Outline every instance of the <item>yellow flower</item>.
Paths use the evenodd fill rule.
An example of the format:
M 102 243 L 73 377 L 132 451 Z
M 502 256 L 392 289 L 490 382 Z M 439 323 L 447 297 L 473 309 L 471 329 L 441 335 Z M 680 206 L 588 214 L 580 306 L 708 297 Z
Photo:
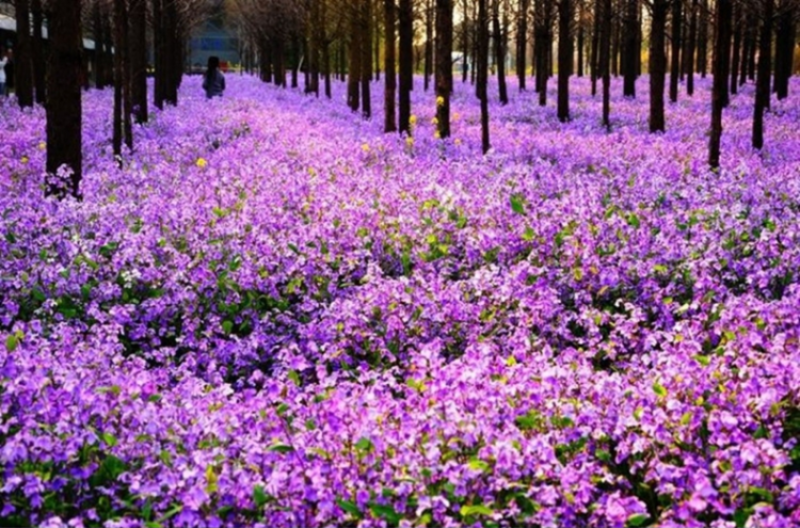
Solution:
M 39 150 L 43 150 L 42 151 L 46 149 L 46 143 L 42 141 L 38 145 Z
M 363 143 L 361 148 L 365 153 L 368 152 L 369 152 L 370 148 L 368 144 L 367 143 Z
M 440 133 L 437 129 L 434 134 L 435 139 L 440 139 L 441 137 Z
M 445 102 L 445 101 L 444 97 L 440 96 L 438 96 L 436 100 L 437 107 L 438 106 L 443 106 Z
M 416 124 L 417 123 L 417 119 L 416 115 L 411 115 L 409 119 L 409 122 L 412 126 Z
M 433 117 L 431 121 L 432 126 L 433 125 L 437 125 L 438 123 L 438 118 L 434 117 Z
M 461 140 L 457 138 L 457 139 L 454 140 L 455 145 L 461 145 Z
M 414 139 L 412 136 L 408 136 L 405 141 L 408 146 L 413 146 L 414 144 Z
M 24 164 L 26 164 L 30 161 L 29 160 L 28 156 L 24 156 L 21 158 L 21 162 Z
M 200 168 L 203 168 L 207 166 L 207 161 L 203 158 L 198 158 L 196 162 L 196 166 Z

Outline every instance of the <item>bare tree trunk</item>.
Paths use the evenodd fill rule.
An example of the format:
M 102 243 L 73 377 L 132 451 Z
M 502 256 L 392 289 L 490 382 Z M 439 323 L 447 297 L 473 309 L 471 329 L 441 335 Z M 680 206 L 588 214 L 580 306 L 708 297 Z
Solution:
M 435 61 L 436 69 L 436 106 L 437 128 L 440 139 L 444 139 L 450 137 L 450 96 L 452 89 L 452 68 L 453 10 L 452 0 L 436 0 L 436 57 Z
M 578 58 L 577 77 L 583 77 L 584 71 L 584 26 L 583 22 L 584 14 L 584 0 L 578 0 L 578 4 L 579 12 L 578 16 L 577 37 Z
M 154 48 L 154 104 L 158 109 L 163 110 L 164 102 L 166 98 L 165 81 L 165 64 L 164 57 L 165 53 L 164 18 L 162 0 L 152 0 L 152 17 Z M 265 56 L 263 52 L 261 53 L 262 73 L 262 80 L 264 77 L 264 62 Z
M 735 95 L 738 91 L 738 76 L 740 64 L 740 56 L 742 41 L 742 23 L 743 25 L 741 9 L 737 6 L 733 12 L 733 38 L 732 59 L 730 71 L 730 84 L 729 93 Z
M 670 102 L 677 102 L 680 71 L 680 56 L 682 45 L 681 41 L 682 37 L 681 33 L 682 25 L 682 0 L 672 0 L 671 33 L 671 59 L 669 93 Z
M 776 57 L 774 87 L 778 101 L 788 97 L 789 87 L 789 80 L 792 73 L 796 35 L 795 17 L 797 12 L 797 6 L 791 4 L 783 7 L 778 23 L 776 43 Z
M 740 67 L 739 78 L 738 82 L 740 86 L 744 85 L 747 77 L 748 59 L 750 56 L 750 51 L 754 45 L 754 31 L 751 25 L 747 24 L 744 30 L 743 43 L 743 48 Z
M 597 80 L 599 76 L 598 63 L 599 65 L 599 55 L 598 51 L 601 22 L 601 15 L 602 9 L 601 0 L 595 0 L 591 46 L 590 54 L 591 70 L 591 95 L 595 96 L 597 92 Z
M 363 118 L 371 119 L 371 98 L 370 83 L 372 79 L 372 40 L 371 29 L 372 23 L 371 6 L 372 0 L 361 0 L 360 18 L 361 34 L 361 66 L 360 70 L 361 74 L 361 106 Z
M 697 51 L 698 55 L 697 60 L 698 64 L 698 68 L 701 74 L 701 78 L 705 78 L 707 74 L 707 62 L 708 54 L 707 50 L 708 40 L 708 0 L 701 0 L 700 5 L 700 22 Z
M 147 122 L 148 118 L 147 85 L 147 74 L 146 5 L 145 0 L 130 0 L 130 60 L 131 82 L 131 101 L 136 121 L 139 124 Z
M 649 63 L 650 75 L 650 105 L 649 128 L 651 132 L 664 131 L 665 127 L 664 106 L 664 88 L 666 73 L 665 40 L 667 14 L 669 6 L 668 0 L 653 0 L 651 18 L 651 30 Z
M 492 31 L 493 35 L 498 84 L 499 96 L 500 103 L 504 105 L 508 103 L 508 99 L 505 72 L 505 49 L 503 39 L 503 33 L 501 29 L 499 15 L 499 0 L 494 0 L 493 4 L 492 19 Z
M 763 130 L 764 126 L 764 112 L 769 109 L 770 101 L 771 44 L 772 32 L 773 0 L 763 0 L 763 18 L 760 42 L 756 88 L 752 137 L 752 146 L 757 149 L 761 149 L 764 144 Z
M 687 95 L 693 96 L 694 90 L 695 49 L 696 47 L 697 20 L 697 8 L 698 10 L 697 0 L 692 0 L 691 7 L 689 34 L 688 54 L 686 58 L 687 66 Z
M 722 91 L 727 82 L 727 77 L 723 74 L 725 57 L 727 56 L 730 42 L 731 22 L 731 0 L 717 0 L 716 7 L 717 18 L 713 68 L 712 109 L 711 131 L 709 145 L 709 164 L 712 169 L 719 168 L 720 148 L 722 129 L 722 118 L 723 106 Z
M 385 32 L 384 53 L 385 67 L 384 118 L 384 133 L 394 132 L 397 131 L 395 101 L 396 93 L 395 36 L 396 17 L 394 0 L 384 0 L 384 20 Z
M 49 98 L 46 110 L 47 159 L 46 169 L 49 174 L 56 174 L 61 165 L 66 165 L 72 170 L 68 188 L 64 191 L 57 181 L 50 179 L 46 191 L 48 195 L 63 196 L 68 193 L 80 199 L 79 187 L 82 174 L 81 129 L 82 116 L 81 97 L 82 53 L 81 11 L 80 0 L 50 0 L 49 47 L 49 60 L 47 81 Z
M 433 0 L 425 0 L 425 30 L 426 38 L 424 46 L 424 90 L 427 92 L 429 88 L 430 80 L 433 70 Z
M 610 45 L 612 27 L 612 13 L 611 0 L 598 0 L 598 5 L 600 13 L 600 32 L 599 71 L 602 76 L 603 93 L 602 118 L 603 124 L 609 132 L 611 128 L 610 119 Z
M 526 61 L 527 39 L 528 26 L 527 25 L 527 16 L 529 4 L 529 0 L 519 0 L 519 10 L 517 22 L 516 37 L 516 70 L 520 92 L 526 90 Z
M 489 39 L 487 5 L 486 4 L 487 0 L 478 0 L 478 36 L 477 41 L 478 47 L 477 62 L 476 66 L 477 74 L 477 79 L 476 83 L 480 102 L 482 147 L 482 151 L 485 155 L 490 148 L 488 105 L 488 43 Z
M 636 55 L 640 53 L 638 45 L 638 0 L 627 0 L 625 14 L 624 23 L 625 29 L 624 33 L 622 66 L 623 72 L 623 95 L 626 97 L 635 97 L 636 93 L 635 88 L 635 84 L 637 75 L 636 68 Z
M 547 81 L 549 77 L 548 67 L 548 63 L 550 52 L 549 46 L 551 41 L 551 22 L 552 24 L 551 11 L 552 5 L 551 0 L 535 0 L 535 7 L 536 11 L 535 22 L 536 70 L 536 82 L 539 104 L 541 106 L 546 106 L 547 86 Z
M 361 36 L 359 20 L 360 17 L 358 4 L 350 4 L 350 25 L 348 67 L 348 105 L 353 112 L 359 111 L 360 106 L 361 58 Z
M 398 24 L 399 38 L 399 132 L 411 135 L 410 120 L 410 94 L 413 83 L 413 5 L 412 0 L 399 0 Z
M 559 20 L 558 68 L 557 114 L 559 121 L 566 122 L 570 120 L 569 99 L 569 77 L 571 72 L 573 55 L 571 30 L 572 20 L 572 11 L 571 0 L 561 0 L 558 2 Z
M 469 19 L 468 0 L 463 0 L 462 7 L 462 14 L 463 18 L 462 27 L 462 83 L 466 83 L 468 78 L 469 60 L 468 62 L 469 42 L 470 44 L 469 35 Z M 474 61 L 474 54 L 473 59 Z

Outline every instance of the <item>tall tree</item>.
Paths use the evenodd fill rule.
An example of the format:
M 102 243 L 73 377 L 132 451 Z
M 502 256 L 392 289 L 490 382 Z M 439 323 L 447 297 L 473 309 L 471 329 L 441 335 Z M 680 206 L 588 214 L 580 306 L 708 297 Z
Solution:
M 360 107 L 360 86 L 361 80 L 362 54 L 361 49 L 363 36 L 360 25 L 361 12 L 360 3 L 364 0 L 357 0 L 349 5 L 350 13 L 349 19 L 350 27 L 348 57 L 348 105 L 352 111 L 356 112 Z
M 397 130 L 396 119 L 395 99 L 396 95 L 396 75 L 395 52 L 396 41 L 395 36 L 396 14 L 396 8 L 394 4 L 394 0 L 383 0 L 384 6 L 384 22 L 385 30 L 384 49 L 385 71 L 384 112 L 385 117 L 384 124 L 384 132 L 389 133 Z
M 735 6 L 733 12 L 733 43 L 731 64 L 730 73 L 730 78 L 729 93 L 733 95 L 737 94 L 738 90 L 738 78 L 741 56 L 742 36 L 743 28 L 742 11 L 739 6 Z
M 569 78 L 571 73 L 573 56 L 571 28 L 573 21 L 573 12 L 571 0 L 559 0 L 558 4 L 559 22 L 558 61 L 558 68 L 557 113 L 559 121 L 564 122 L 569 121 L 570 117 L 569 100 Z
M 501 27 L 500 20 L 500 0 L 494 0 L 492 10 L 492 32 L 495 54 L 495 61 L 497 69 L 497 74 L 499 97 L 500 103 L 504 105 L 508 103 L 508 99 L 505 70 L 505 58 L 506 54 L 504 34 Z
M 682 45 L 681 39 L 682 39 L 681 31 L 683 23 L 682 18 L 682 0 L 671 0 L 672 11 L 671 16 L 671 56 L 670 73 L 669 98 L 672 103 L 677 102 L 680 71 L 680 56 Z
M 80 195 L 79 188 L 82 172 L 81 133 L 82 110 L 81 103 L 82 49 L 81 18 L 81 0 L 51 0 L 49 4 L 50 12 L 49 23 L 49 54 L 47 80 L 48 103 L 46 107 L 46 124 L 47 152 L 46 169 L 51 175 L 56 174 L 62 165 L 67 165 L 71 172 L 66 190 L 51 176 L 46 191 L 50 195 L 63 196 L 67 193 L 79 199 Z
M 547 86 L 547 81 L 549 77 L 549 64 L 551 53 L 551 49 L 552 35 L 551 31 L 552 25 L 552 0 L 534 0 L 535 4 L 534 28 L 535 34 L 535 58 L 536 80 L 536 89 L 540 106 L 546 106 Z
M 130 0 L 130 33 L 129 37 L 131 84 L 131 102 L 137 124 L 145 123 L 148 119 L 147 84 L 146 76 L 147 70 L 146 14 L 147 12 L 145 0 Z
M 30 8 L 28 0 L 16 0 L 17 42 L 15 53 L 15 78 L 17 100 L 21 108 L 33 106 L 34 100 L 33 84 L 32 55 L 30 24 Z
M 518 80 L 519 90 L 523 92 L 526 88 L 526 64 L 527 36 L 528 28 L 527 21 L 529 6 L 529 0 L 519 0 L 517 17 L 516 36 L 516 72 Z
M 722 114 L 724 105 L 723 96 L 723 90 L 727 82 L 727 77 L 723 74 L 725 57 L 728 53 L 728 47 L 730 43 L 731 23 L 731 0 L 716 0 L 716 25 L 713 68 L 712 109 L 711 130 L 709 144 L 709 164 L 712 169 L 719 167 L 720 149 L 722 130 Z
M 611 0 L 597 0 L 596 9 L 596 15 L 600 21 L 599 52 L 598 66 L 599 72 L 602 77 L 603 93 L 602 113 L 603 113 L 602 121 L 607 130 L 611 129 L 610 118 L 610 47 L 612 28 L 612 9 Z
M 122 146 L 123 140 L 129 149 L 133 146 L 131 134 L 130 117 L 130 86 L 128 56 L 128 21 L 127 4 L 125 0 L 114 0 L 113 4 L 114 32 L 114 99 L 113 122 L 113 153 L 121 161 Z
M 411 135 L 410 120 L 410 94 L 413 84 L 413 0 L 399 0 L 398 22 L 399 42 L 399 132 Z
M 759 49 L 758 65 L 752 133 L 752 146 L 757 149 L 761 149 L 764 144 L 763 130 L 764 126 L 764 113 L 769 108 L 770 100 L 771 48 L 774 4 L 774 0 L 762 0 L 763 15 Z
M 425 30 L 424 57 L 424 90 L 427 92 L 429 88 L 430 78 L 433 72 L 433 4 L 434 0 L 425 0 L 425 10 L 424 14 Z
M 638 39 L 639 25 L 638 16 L 639 4 L 638 0 L 626 0 L 625 5 L 624 24 L 625 28 L 623 42 L 622 59 L 623 81 L 623 95 L 627 97 L 635 97 L 636 93 L 635 88 L 635 84 L 637 76 L 637 55 L 640 55 L 640 51 Z
M 436 84 L 437 126 L 439 137 L 443 139 L 450 136 L 450 98 L 453 81 L 452 76 L 453 20 L 453 9 L 452 0 L 436 0 L 436 56 L 435 60 L 436 70 L 435 80 Z
M 480 102 L 482 151 L 485 155 L 490 148 L 488 104 L 488 59 L 489 35 L 487 5 L 486 4 L 487 0 L 478 0 L 478 11 L 477 24 L 478 30 L 477 41 L 478 51 L 477 55 L 476 74 L 477 76 L 476 85 Z
M 697 28 L 697 16 L 698 4 L 697 0 L 691 0 L 690 14 L 690 18 L 688 52 L 686 59 L 687 67 L 686 65 L 687 82 L 686 87 L 687 95 L 692 96 L 694 92 L 694 81 L 695 55 Z
M 372 18 L 371 10 L 372 4 L 372 0 L 360 0 L 361 4 L 360 14 L 361 68 L 360 66 L 361 80 L 361 101 L 362 115 L 367 119 L 371 118 L 371 98 L 370 83 L 372 79 L 373 72 L 372 63 L 372 38 L 371 34 Z
M 666 72 L 665 39 L 667 15 L 669 8 L 669 0 L 652 0 L 650 4 L 651 12 L 651 27 L 649 63 L 650 77 L 650 105 L 649 126 L 650 132 L 664 131 L 665 127 L 664 104 L 664 92 Z

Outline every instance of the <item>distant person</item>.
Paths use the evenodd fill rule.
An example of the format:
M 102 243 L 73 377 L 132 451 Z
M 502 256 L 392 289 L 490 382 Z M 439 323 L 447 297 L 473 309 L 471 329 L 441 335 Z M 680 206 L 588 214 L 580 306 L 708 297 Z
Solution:
M 219 58 L 215 56 L 211 56 L 208 60 L 208 65 L 204 76 L 203 89 L 205 90 L 207 99 L 219 96 L 222 96 L 225 89 L 225 78 L 219 67 L 220 63 Z
M 14 67 L 15 65 L 13 56 L 13 52 L 10 48 L 7 53 L 7 61 L 4 67 L 5 74 L 6 78 L 6 95 L 15 89 L 15 84 Z
M 4 51 L 0 53 L 0 96 L 6 96 L 6 82 L 7 78 L 6 75 L 5 68 L 8 63 L 8 58 L 7 53 Z

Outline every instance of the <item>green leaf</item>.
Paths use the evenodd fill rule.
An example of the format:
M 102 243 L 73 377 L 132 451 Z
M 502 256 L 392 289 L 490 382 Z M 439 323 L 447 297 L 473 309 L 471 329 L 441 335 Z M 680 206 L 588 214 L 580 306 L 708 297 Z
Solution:
M 294 370 L 290 370 L 287 375 L 287 376 L 295 385 L 299 387 L 301 385 L 301 381 L 298 372 Z
M 653 392 L 660 397 L 665 397 L 669 394 L 668 393 L 667 389 L 662 385 L 657 382 L 652 385 Z
M 707 366 L 710 364 L 711 360 L 712 359 L 707 356 L 699 355 L 695 355 L 694 358 L 697 362 L 699 364 L 703 366 Z
M 171 509 L 166 512 L 163 516 L 158 519 L 158 523 L 163 523 L 170 519 L 182 511 L 184 505 L 176 505 Z
M 256 485 L 253 490 L 253 500 L 256 506 L 260 509 L 264 507 L 271 499 L 271 497 L 265 493 L 264 488 L 260 485 Z
M 374 516 L 385 519 L 390 525 L 397 525 L 401 519 L 401 515 L 397 513 L 391 505 L 385 505 L 374 503 L 370 503 L 369 508 Z
M 479 505 L 465 505 L 461 507 L 460 512 L 461 516 L 465 517 L 473 515 L 479 515 L 490 516 L 494 513 L 492 509 L 484 505 L 477 504 Z
M 521 194 L 515 193 L 510 196 L 510 204 L 512 209 L 515 214 L 525 215 L 525 199 Z
M 527 227 L 526 227 L 524 232 L 522 236 L 522 239 L 527 242 L 532 242 L 535 238 L 535 231 L 529 226 Z
M 218 482 L 219 478 L 215 471 L 214 467 L 210 464 L 205 471 L 206 482 L 206 491 L 210 494 L 215 493 L 218 489 Z
M 231 334 L 233 329 L 233 322 L 229 320 L 224 320 L 222 323 L 222 328 L 225 334 Z
M 105 432 L 101 434 L 101 438 L 106 445 L 112 448 L 118 444 L 116 437 L 112 434 L 108 432 Z
M 368 452 L 372 450 L 374 446 L 370 439 L 365 437 L 362 437 L 356 442 L 355 447 L 358 450 L 364 452 Z
M 634 514 L 629 517 L 626 522 L 626 526 L 633 528 L 642 526 L 649 520 L 649 516 L 646 514 Z
M 19 341 L 16 335 L 12 334 L 7 337 L 5 343 L 6 348 L 8 352 L 14 352 L 18 345 Z
M 638 216 L 634 213 L 629 213 L 627 216 L 626 220 L 629 225 L 633 227 L 638 229 L 640 226 L 640 220 Z
M 524 431 L 538 429 L 543 425 L 543 420 L 541 414 L 531 408 L 526 414 L 515 417 L 515 424 L 520 430 Z
M 344 511 L 357 518 L 361 518 L 362 514 L 355 502 L 347 500 L 341 499 L 336 499 L 337 505 Z
M 612 458 L 610 452 L 606 450 L 602 449 L 597 449 L 595 453 L 596 458 L 602 462 L 608 463 L 611 462 Z
M 467 464 L 468 468 L 476 471 L 485 472 L 490 469 L 490 464 L 483 460 L 475 458 L 469 460 Z
M 285 444 L 278 443 L 270 446 L 267 450 L 272 452 L 276 452 L 284 454 L 294 451 L 294 449 L 292 446 Z

